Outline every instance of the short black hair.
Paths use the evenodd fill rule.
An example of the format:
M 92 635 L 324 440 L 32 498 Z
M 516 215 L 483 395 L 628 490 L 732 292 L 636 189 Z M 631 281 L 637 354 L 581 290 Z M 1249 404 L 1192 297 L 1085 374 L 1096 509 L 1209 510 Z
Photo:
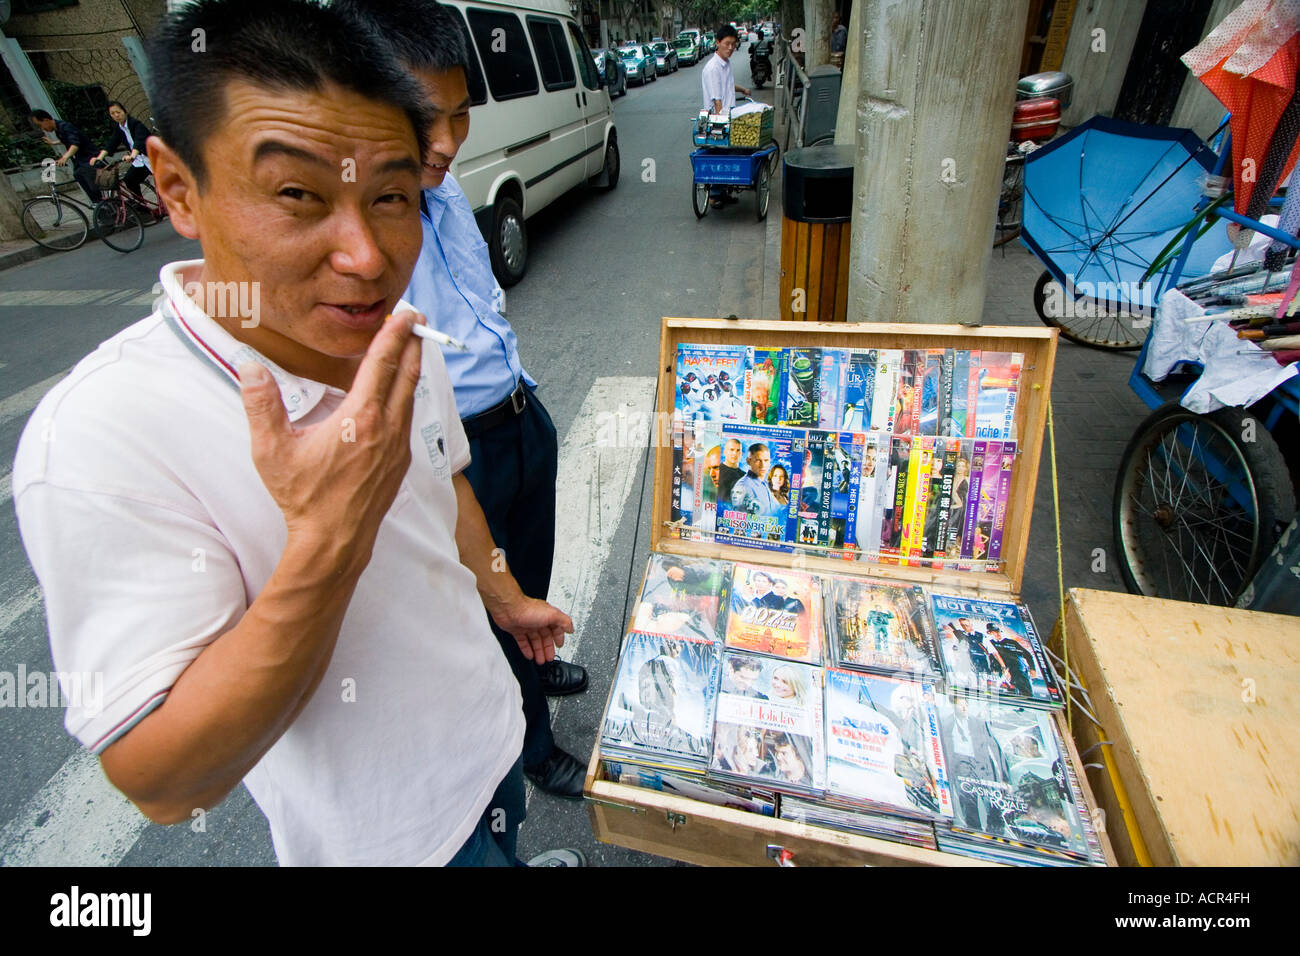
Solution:
M 418 145 L 425 142 L 431 117 L 418 83 L 394 62 L 390 49 L 376 34 L 330 7 L 306 0 L 196 0 L 178 6 L 162 18 L 148 46 L 152 80 L 149 94 L 158 128 L 166 141 L 194 173 L 201 189 L 206 177 L 201 146 L 221 122 L 225 108 L 225 87 L 231 82 L 241 80 L 273 90 L 320 91 L 328 82 L 403 111 L 411 122 Z
M 730 37 L 739 39 L 737 29 L 728 23 L 723 25 L 718 28 L 715 34 L 715 42 L 719 42 L 724 39 Z
M 54 119 L 53 118 L 50 113 L 42 109 L 35 109 L 30 112 L 30 116 L 35 119 L 41 121 Z
M 112 100 L 107 104 L 107 108 L 110 109 L 115 106 L 121 108 L 124 112 L 128 112 L 125 107 L 121 102 L 116 100 Z
M 456 14 L 435 0 L 336 0 L 332 5 L 345 15 L 363 20 L 391 46 L 398 59 L 405 68 L 437 71 L 441 72 L 459 67 L 469 73 L 468 53 L 463 30 Z

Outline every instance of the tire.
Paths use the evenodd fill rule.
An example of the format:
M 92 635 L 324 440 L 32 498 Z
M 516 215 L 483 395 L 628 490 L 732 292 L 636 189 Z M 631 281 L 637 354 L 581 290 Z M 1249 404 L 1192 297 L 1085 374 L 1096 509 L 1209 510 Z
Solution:
M 756 200 L 756 217 L 758 221 L 763 221 L 767 214 L 770 195 L 770 175 L 768 162 L 764 161 L 759 167 L 755 184 Z
M 129 204 L 121 205 L 117 200 L 106 200 L 96 204 L 94 208 L 94 220 L 96 235 L 109 247 L 124 253 L 133 252 L 142 245 L 144 236 L 142 220 L 137 210 Z
M 1043 324 L 1059 329 L 1062 337 L 1080 345 L 1105 351 L 1133 351 L 1141 348 L 1146 338 L 1151 322 L 1150 316 L 1142 312 L 1131 312 L 1122 304 L 1083 297 L 1075 299 L 1056 281 L 1049 271 L 1044 271 L 1036 283 L 1033 294 L 1034 307 Z M 1065 307 L 1065 312 L 1055 307 L 1057 303 Z
M 1011 150 L 1006 155 L 993 241 L 994 247 L 1002 246 L 1018 237 L 1021 232 L 1023 213 L 1023 184 L 1025 155 L 1016 150 Z
M 511 196 L 503 196 L 497 200 L 494 210 L 492 239 L 489 243 L 490 259 L 495 275 L 503 288 L 508 288 L 518 283 L 525 275 L 527 264 L 527 239 L 524 219 L 518 203 Z
M 616 138 L 611 135 L 607 144 L 602 174 L 607 174 L 607 182 L 600 188 L 604 191 L 612 191 L 617 187 L 621 169 L 619 152 Z
M 147 225 L 162 221 L 168 218 L 165 207 L 155 190 L 151 177 L 139 183 L 139 194 L 144 201 L 158 207 L 162 210 L 161 217 L 157 217 L 149 210 L 141 210 L 141 214 Z
M 708 212 L 710 203 L 709 192 L 709 185 L 701 183 L 693 183 L 692 190 L 692 207 L 697 219 L 703 218 Z
M 53 197 L 43 197 L 32 200 L 24 206 L 21 216 L 22 226 L 27 235 L 40 246 L 57 251 L 70 251 L 84 244 L 90 231 L 90 224 L 85 214 L 77 205 L 65 200 L 56 201 Z
M 1295 493 L 1283 455 L 1261 422 L 1240 408 L 1224 408 L 1205 417 L 1172 402 L 1156 410 L 1139 427 L 1125 451 L 1116 481 L 1113 514 L 1114 541 L 1124 582 L 1132 593 L 1223 606 L 1233 605 L 1296 512 Z

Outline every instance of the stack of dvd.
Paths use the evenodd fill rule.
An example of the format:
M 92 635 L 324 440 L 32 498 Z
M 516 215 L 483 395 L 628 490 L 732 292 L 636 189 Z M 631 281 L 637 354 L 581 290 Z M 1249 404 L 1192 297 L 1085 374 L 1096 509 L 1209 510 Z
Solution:
M 804 794 L 819 794 L 824 790 L 825 764 L 822 711 L 823 697 L 821 669 L 815 666 L 728 650 L 723 657 L 721 690 L 717 702 L 713 752 L 708 776 L 754 786 Z
M 821 590 L 818 578 L 808 573 L 795 570 L 743 564 L 736 564 L 733 570 L 730 600 L 731 606 L 725 631 L 725 644 L 728 649 L 754 652 L 819 665 L 822 661 Z
M 673 638 L 633 631 L 625 638 L 612 691 L 602 724 L 601 747 L 605 757 L 688 774 L 703 774 L 711 751 L 714 712 L 719 678 L 720 651 L 717 643 L 697 638 Z
M 1063 705 L 1062 692 L 1040 642 L 1027 607 L 1018 603 L 933 594 L 931 598 L 935 623 L 949 687 L 957 696 L 988 697 L 1019 706 L 1059 710 Z
M 606 777 L 621 784 L 659 791 L 714 805 L 770 816 L 775 816 L 776 796 L 772 791 L 731 785 L 715 780 L 702 780 L 697 777 L 655 769 L 644 765 L 605 760 L 604 767 Z
M 960 696 L 939 701 L 941 726 L 954 789 L 954 815 L 950 826 L 936 826 L 939 849 L 986 860 L 1024 865 L 1088 865 L 1102 862 L 1098 840 L 1079 813 L 1081 797 L 1052 718 L 1042 711 Z
M 726 600 L 731 574 L 729 563 L 697 558 L 652 554 L 640 596 L 634 610 L 632 628 L 637 631 L 671 637 L 693 638 L 716 642 L 722 640 L 727 612 Z
M 858 577 L 824 575 L 825 624 L 832 666 L 932 682 L 940 680 L 943 676 L 925 591 L 920 585 L 889 584 Z
M 953 349 L 889 350 L 682 345 L 678 346 L 673 430 L 672 517 L 678 536 L 785 552 L 804 549 L 833 557 L 890 564 L 995 571 L 1000 566 L 1017 444 L 1014 431 L 1023 355 Z

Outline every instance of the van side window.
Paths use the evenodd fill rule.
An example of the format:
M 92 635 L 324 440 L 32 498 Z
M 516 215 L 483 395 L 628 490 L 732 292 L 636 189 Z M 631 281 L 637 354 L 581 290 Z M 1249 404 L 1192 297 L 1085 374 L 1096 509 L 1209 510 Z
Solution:
M 467 12 L 470 28 L 475 44 L 483 63 L 489 88 L 495 100 L 507 100 L 537 93 L 539 89 L 535 65 L 522 24 L 515 14 L 470 7 Z
M 543 84 L 548 91 L 571 88 L 576 85 L 573 65 L 564 39 L 563 30 L 558 20 L 528 16 L 527 22 L 541 71 Z
M 475 106 L 482 105 L 487 102 L 487 90 L 481 66 L 474 48 L 474 44 L 463 16 L 458 8 L 447 3 L 444 7 L 456 20 L 463 34 L 467 53 L 468 65 L 466 80 L 468 90 L 471 100 L 471 105 Z
M 574 48 L 583 82 L 588 89 L 595 90 L 599 88 L 599 74 L 595 67 L 593 57 L 582 35 L 574 24 L 568 23 L 568 29 Z

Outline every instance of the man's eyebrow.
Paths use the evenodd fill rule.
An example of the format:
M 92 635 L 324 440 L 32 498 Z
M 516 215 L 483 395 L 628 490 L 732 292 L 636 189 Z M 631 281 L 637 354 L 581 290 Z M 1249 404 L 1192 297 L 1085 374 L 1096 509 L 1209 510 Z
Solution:
M 268 140 L 259 144 L 255 152 L 253 160 L 254 164 L 272 156 L 281 155 L 305 161 L 317 166 L 334 171 L 334 166 L 332 162 L 310 151 L 275 140 Z M 414 159 L 408 156 L 389 160 L 380 165 L 376 171 L 381 174 L 393 172 L 407 172 L 419 176 L 422 166 Z
M 440 115 L 445 112 L 455 113 L 469 108 L 472 104 L 471 96 L 467 95 L 460 103 L 448 110 L 443 110 L 435 106 L 432 107 L 434 113 Z

